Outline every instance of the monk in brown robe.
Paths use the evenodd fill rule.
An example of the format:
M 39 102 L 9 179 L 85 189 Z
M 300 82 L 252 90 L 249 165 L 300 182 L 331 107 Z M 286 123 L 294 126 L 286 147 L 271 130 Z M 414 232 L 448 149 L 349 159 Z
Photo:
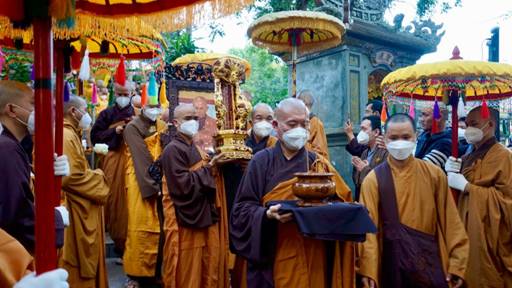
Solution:
M 362 277 L 363 287 L 403 288 L 410 287 L 450 287 L 461 287 L 466 268 L 469 243 L 465 230 L 456 211 L 456 207 L 448 187 L 446 176 L 440 168 L 429 162 L 414 158 L 412 154 L 416 139 L 416 129 L 414 120 L 406 114 L 399 113 L 390 117 L 385 128 L 385 142 L 390 155 L 386 162 L 378 166 L 364 178 L 361 190 L 361 203 L 366 206 L 371 217 L 380 231 L 376 234 L 367 234 L 367 241 L 358 245 L 358 272 Z
M 324 241 L 302 236 L 292 218 L 292 213 L 279 214 L 280 205 L 265 206 L 269 201 L 282 200 L 293 200 L 292 186 L 297 180 L 293 173 L 307 171 L 313 167 L 307 167 L 307 156 L 310 164 L 318 160 L 329 168 L 329 172 L 333 173 L 336 184 L 336 197 L 342 200 L 351 201 L 351 193 L 346 184 L 326 160 L 314 152 L 304 149 L 308 138 L 307 128 L 309 123 L 308 110 L 304 103 L 294 98 L 289 98 L 282 101 L 278 106 L 273 124 L 279 140 L 274 147 L 263 150 L 255 155 L 249 165 L 238 190 L 230 219 L 230 243 L 234 252 L 248 260 L 247 277 L 247 286 L 263 288 L 270 287 L 354 287 L 355 282 L 354 269 L 354 251 L 351 243 L 338 243 L 333 263 L 327 262 L 327 247 Z
M 199 96 L 194 98 L 193 105 L 199 118 L 199 129 L 198 133 L 194 137 L 194 143 L 200 147 L 204 152 L 209 153 L 213 152 L 214 148 L 214 137 L 217 132 L 216 120 L 207 114 L 208 109 L 208 105 L 206 100 L 203 96 Z
M 483 287 L 502 288 L 512 288 L 512 153 L 496 140 L 494 132 L 498 126 L 497 119 L 498 111 L 491 108 L 490 118 L 484 118 L 481 114 L 481 107 L 477 107 L 468 114 L 466 120 L 467 127 L 465 137 L 469 143 L 474 145 L 474 150 L 460 159 L 450 158 L 447 162 L 445 169 L 448 173 L 448 182 L 451 187 L 460 191 L 458 203 L 459 212 L 468 234 L 470 245 L 468 266 L 465 279 L 469 288 Z
M 85 153 L 81 142 L 82 136 L 82 130 L 90 128 L 91 118 L 86 111 L 87 105 L 84 99 L 73 95 L 64 106 L 64 153 L 68 158 L 70 166 L 70 175 L 62 178 L 62 190 L 64 202 L 69 211 L 70 217 L 70 226 L 65 229 L 64 245 L 60 262 L 60 266 L 68 271 L 70 287 L 108 287 L 105 262 L 105 245 L 103 216 L 102 209 L 108 197 L 109 189 L 102 171 L 98 169 L 91 170 L 85 157 Z
M 309 131 L 310 137 L 308 140 L 308 146 L 307 148 L 317 153 L 329 161 L 328 145 L 323 123 L 318 117 L 318 116 L 312 113 L 311 110 L 314 104 L 314 98 L 312 92 L 308 90 L 304 90 L 296 97 L 301 100 L 302 100 L 307 107 L 310 112 L 309 116 L 310 126 Z
M 165 287 L 180 288 L 200 288 L 229 287 L 229 279 L 227 267 L 228 253 L 227 230 L 227 217 L 224 190 L 216 191 L 217 186 L 215 177 L 218 165 L 227 161 L 222 153 L 209 160 L 206 154 L 193 143 L 193 138 L 199 128 L 198 118 L 195 108 L 189 104 L 182 104 L 175 108 L 173 123 L 178 129 L 178 135 L 165 148 L 162 158 L 162 164 L 165 180 L 163 195 L 165 242 L 164 248 L 163 277 Z
M 93 145 L 100 143 L 108 145 L 109 153 L 100 161 L 100 167 L 105 174 L 110 190 L 106 205 L 105 215 L 107 230 L 115 245 L 116 252 L 122 255 L 125 245 L 128 216 L 128 212 L 126 204 L 125 169 L 126 161 L 126 147 L 123 137 L 123 132 L 126 125 L 134 116 L 134 110 L 130 103 L 131 90 L 126 86 L 115 84 L 114 92 L 116 104 L 102 111 L 93 126 L 91 132 L 91 138 Z
M 168 127 L 159 118 L 161 114 L 161 109 L 159 105 L 151 105 L 147 104 L 143 109 L 140 115 L 134 118 L 126 127 L 123 133 L 125 142 L 128 146 L 125 181 L 127 197 L 128 217 L 127 239 L 123 259 L 124 272 L 130 277 L 127 287 L 150 287 L 159 281 L 160 272 L 157 266 L 157 261 L 160 236 L 160 226 L 157 208 L 157 204 L 159 200 L 160 186 L 150 175 L 148 170 L 151 165 L 161 154 L 162 148 L 160 142 L 160 134 Z

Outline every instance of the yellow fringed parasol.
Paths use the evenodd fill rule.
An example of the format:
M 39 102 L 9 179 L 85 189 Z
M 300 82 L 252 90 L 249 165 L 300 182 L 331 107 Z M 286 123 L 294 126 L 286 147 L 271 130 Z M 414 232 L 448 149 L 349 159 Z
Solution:
M 232 58 L 242 62 L 245 68 L 246 79 L 250 75 L 251 67 L 250 63 L 246 60 L 232 55 L 220 53 L 196 53 L 192 54 L 187 54 L 178 58 L 173 61 L 172 65 L 186 65 L 192 63 L 207 63 L 205 64 L 213 65 L 218 59 L 223 58 Z
M 119 38 L 115 40 L 109 40 L 92 37 L 85 37 L 87 38 L 74 41 L 70 45 L 78 51 L 83 51 L 84 41 L 89 51 L 89 56 L 92 58 L 118 58 L 122 55 L 129 59 L 150 59 L 162 54 L 162 48 L 156 43 L 147 39 L 131 37 L 127 38 Z M 102 51 L 102 46 L 108 47 L 107 51 Z
M 292 96 L 296 97 L 296 63 L 299 46 L 302 54 L 320 51 L 334 47 L 340 44 L 345 30 L 344 24 L 338 19 L 322 12 L 302 11 L 284 11 L 265 15 L 254 21 L 250 26 L 247 33 L 256 46 L 267 48 L 272 52 L 292 52 Z

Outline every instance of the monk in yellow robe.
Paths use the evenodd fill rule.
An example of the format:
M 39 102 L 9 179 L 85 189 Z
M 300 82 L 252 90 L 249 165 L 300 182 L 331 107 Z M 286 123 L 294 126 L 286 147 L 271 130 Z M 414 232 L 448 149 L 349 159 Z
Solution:
M 210 159 L 193 141 L 194 135 L 198 132 L 199 124 L 195 108 L 190 104 L 181 104 L 175 109 L 173 123 L 178 129 L 178 135 L 167 146 L 162 157 L 162 164 L 165 180 L 163 195 L 165 240 L 163 266 L 163 278 L 165 287 L 180 288 L 229 288 L 228 263 L 228 243 L 226 202 L 224 192 L 222 188 L 223 183 L 216 183 L 217 164 L 226 162 L 222 153 Z
M 108 287 L 105 262 L 105 248 L 103 216 L 102 209 L 108 196 L 109 190 L 102 170 L 91 170 L 85 157 L 85 153 L 81 142 L 83 129 L 88 129 L 91 124 L 91 118 L 86 111 L 87 105 L 83 99 L 73 95 L 64 106 L 64 153 L 68 159 L 70 167 L 70 175 L 62 178 L 62 186 L 63 200 L 70 214 L 70 225 L 65 229 L 64 244 L 60 261 L 60 266 L 68 271 L 70 287 Z
M 497 117 L 498 111 L 491 108 L 489 117 L 483 117 L 481 107 L 477 107 L 470 112 L 466 119 L 467 127 L 465 137 L 469 144 L 474 144 L 474 150 L 460 159 L 450 158 L 447 162 L 445 169 L 448 173 L 448 182 L 451 187 L 460 191 L 458 203 L 459 212 L 468 233 L 470 246 L 468 267 L 466 273 L 467 287 L 472 288 L 482 287 L 503 288 L 512 288 L 512 153 L 496 140 L 494 132 L 498 126 Z
M 160 234 L 160 226 L 157 208 L 157 202 L 159 201 L 160 185 L 149 174 L 148 170 L 152 163 L 160 156 L 162 149 L 160 141 L 160 134 L 168 127 L 159 118 L 161 114 L 161 109 L 159 105 L 148 105 L 143 108 L 141 115 L 135 117 L 126 127 L 123 132 L 125 144 L 128 145 L 125 182 L 127 193 L 128 220 L 126 244 L 123 259 L 124 272 L 130 277 L 128 287 L 139 285 L 143 287 L 153 285 L 157 282 L 160 275 L 157 266 L 157 262 Z
M 358 272 L 362 277 L 363 287 L 402 288 L 411 287 L 450 287 L 462 287 L 466 268 L 469 246 L 468 238 L 456 210 L 456 206 L 449 190 L 446 176 L 440 168 L 426 161 L 414 158 L 412 154 L 416 139 L 416 129 L 414 120 L 406 114 L 399 113 L 390 117 L 385 128 L 385 142 L 389 155 L 387 161 L 378 166 L 367 175 L 361 187 L 361 203 L 366 206 L 372 219 L 379 229 L 377 234 L 367 234 L 367 241 L 358 245 Z
M 314 104 L 314 98 L 312 92 L 308 90 L 304 90 L 298 95 L 298 99 L 302 100 L 307 107 L 310 112 L 309 117 L 310 123 L 308 144 L 307 148 L 317 153 L 329 161 L 328 145 L 323 123 L 319 118 L 319 117 L 311 112 Z
M 309 121 L 308 110 L 304 103 L 294 98 L 287 98 L 280 103 L 275 113 L 277 119 L 272 122 L 279 140 L 274 147 L 266 149 L 256 154 L 250 162 L 237 193 L 230 218 L 230 244 L 235 253 L 247 259 L 247 287 L 261 288 L 282 287 L 310 288 L 337 287 L 355 287 L 354 256 L 353 244 L 349 242 L 337 243 L 332 264 L 327 262 L 327 243 L 322 240 L 305 237 L 299 232 L 297 224 L 293 222 L 291 213 L 279 214 L 280 204 L 266 208 L 268 202 L 278 200 L 296 200 L 291 187 L 298 181 L 294 174 L 298 172 L 305 172 L 312 168 L 307 163 L 311 164 L 318 160 L 334 174 L 333 179 L 336 183 L 336 199 L 347 201 L 351 201 L 351 193 L 347 185 L 323 157 L 305 148 L 308 137 L 307 129 Z

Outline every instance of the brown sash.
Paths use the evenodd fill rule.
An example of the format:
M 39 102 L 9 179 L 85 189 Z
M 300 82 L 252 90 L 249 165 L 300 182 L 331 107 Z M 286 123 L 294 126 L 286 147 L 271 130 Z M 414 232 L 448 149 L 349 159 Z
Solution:
M 484 158 L 487 153 L 497 142 L 496 138 L 494 137 L 489 138 L 484 144 L 474 151 L 467 155 L 462 158 L 463 161 L 461 170 L 462 174 L 466 175 L 466 174 L 472 167 L 477 160 L 480 160 Z

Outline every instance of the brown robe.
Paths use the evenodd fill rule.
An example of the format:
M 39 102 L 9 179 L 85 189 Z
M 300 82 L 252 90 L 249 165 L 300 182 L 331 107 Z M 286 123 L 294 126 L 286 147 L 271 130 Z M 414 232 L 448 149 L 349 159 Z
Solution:
M 466 187 L 466 191 L 460 194 L 458 204 L 459 212 L 468 233 L 470 244 L 468 267 L 466 273 L 466 281 L 469 288 L 487 287 L 494 288 L 512 288 L 512 153 L 502 145 L 492 140 L 483 145 L 463 159 L 463 167 L 462 172 L 470 184 Z
M 466 269 L 469 244 L 467 236 L 461 221 L 457 214 L 453 198 L 449 192 L 446 175 L 440 168 L 430 163 L 410 156 L 406 161 L 404 167 L 399 168 L 388 156 L 388 162 L 392 172 L 396 193 L 398 210 L 401 223 L 419 231 L 433 235 L 437 235 L 438 243 L 444 272 L 453 274 L 463 278 Z M 380 288 L 381 270 L 382 236 L 381 232 L 382 224 L 380 220 L 378 183 L 374 170 L 367 175 L 361 187 L 361 203 L 366 206 L 372 219 L 379 229 L 379 234 L 367 234 L 367 241 L 358 245 L 358 260 L 357 265 L 359 274 L 373 279 Z
M 310 117 L 310 127 L 309 131 L 310 135 L 308 142 L 307 148 L 317 153 L 329 161 L 328 145 L 323 123 L 317 116 L 313 115 Z
M 63 177 L 62 184 L 63 199 L 70 215 L 70 225 L 65 229 L 64 244 L 60 261 L 60 266 L 68 271 L 70 287 L 108 287 L 108 282 L 105 263 L 105 248 L 103 214 L 102 210 L 107 198 L 109 191 L 103 172 L 99 169 L 91 170 L 85 157 L 85 153 L 81 141 L 81 131 L 76 125 L 65 119 L 64 124 L 64 153 L 68 158 L 70 169 L 70 176 Z
M 214 176 L 213 168 L 206 166 L 208 158 L 202 151 L 183 135 L 179 134 L 166 148 L 162 157 L 162 163 L 165 177 L 163 195 L 165 242 L 164 246 L 163 277 L 165 287 L 180 288 L 200 288 L 229 287 L 229 279 L 227 267 L 228 258 L 227 219 L 225 194 L 223 190 L 224 184 L 220 178 Z
M 24 247 L 18 241 L 0 228 L 0 287 L 11 287 L 22 278 L 34 270 L 32 257 Z

